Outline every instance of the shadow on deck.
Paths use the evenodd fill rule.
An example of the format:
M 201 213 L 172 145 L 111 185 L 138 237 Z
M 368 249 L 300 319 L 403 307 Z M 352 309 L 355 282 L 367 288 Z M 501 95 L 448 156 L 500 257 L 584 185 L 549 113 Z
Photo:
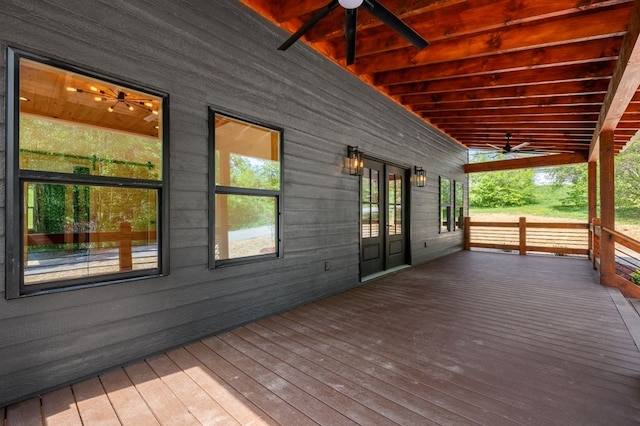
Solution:
M 455 425 L 472 424 L 497 425 L 628 425 L 640 423 L 640 353 L 631 335 L 640 319 L 631 316 L 629 329 L 616 306 L 626 303 L 617 292 L 597 285 L 588 260 L 545 256 L 518 256 L 478 252 L 462 252 L 376 280 L 351 291 L 277 315 L 110 372 L 98 377 L 6 408 L 6 425 L 43 424 L 43 416 L 49 424 L 274 424 Z

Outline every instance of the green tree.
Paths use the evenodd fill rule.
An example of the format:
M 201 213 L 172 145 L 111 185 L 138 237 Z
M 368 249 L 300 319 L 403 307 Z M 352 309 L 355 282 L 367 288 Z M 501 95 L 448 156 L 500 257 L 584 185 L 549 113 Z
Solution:
M 567 187 L 566 195 L 559 201 L 564 205 L 576 207 L 585 207 L 588 203 L 587 195 L 588 193 L 588 171 L 586 163 L 575 165 L 559 166 L 548 169 L 547 174 L 552 180 L 552 184 L 556 187 Z
M 535 194 L 534 176 L 535 171 L 531 169 L 523 169 L 525 170 L 503 171 L 470 174 L 470 192 L 469 199 L 471 207 L 496 207 L 519 206 L 536 203 Z
M 616 205 L 623 207 L 640 207 L 640 143 L 634 142 L 623 152 L 616 157 L 615 186 L 616 184 Z

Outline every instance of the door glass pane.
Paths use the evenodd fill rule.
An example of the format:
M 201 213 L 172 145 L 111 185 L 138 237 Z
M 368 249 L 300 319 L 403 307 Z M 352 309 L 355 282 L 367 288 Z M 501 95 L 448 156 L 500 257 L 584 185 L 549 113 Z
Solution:
M 389 212 L 388 223 L 388 235 L 400 235 L 402 232 L 402 176 L 392 173 L 388 173 L 388 208 Z
M 373 238 L 379 236 L 379 177 L 378 171 L 373 169 L 364 168 L 362 180 L 362 209 L 361 214 L 362 234 L 362 238 Z

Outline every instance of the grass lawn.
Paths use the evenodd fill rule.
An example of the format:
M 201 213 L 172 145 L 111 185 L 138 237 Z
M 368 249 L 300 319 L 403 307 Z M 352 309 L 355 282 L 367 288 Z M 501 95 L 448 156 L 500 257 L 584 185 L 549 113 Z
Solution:
M 538 203 L 529 205 L 517 207 L 483 208 L 471 207 L 469 210 L 469 217 L 480 216 L 495 215 L 497 214 L 518 217 L 522 216 L 529 217 L 533 216 L 553 218 L 562 218 L 574 221 L 577 220 L 586 222 L 588 218 L 587 206 L 582 207 L 566 206 L 562 204 L 560 200 L 565 196 L 566 188 L 556 188 L 550 185 L 541 185 L 536 187 L 535 195 Z M 640 207 L 632 208 L 616 208 L 616 220 L 618 224 L 636 225 L 640 225 Z

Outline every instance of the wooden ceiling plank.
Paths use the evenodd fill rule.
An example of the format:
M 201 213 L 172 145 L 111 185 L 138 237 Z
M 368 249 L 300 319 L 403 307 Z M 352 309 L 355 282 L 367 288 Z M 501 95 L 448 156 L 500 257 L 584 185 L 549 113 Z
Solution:
M 628 24 L 627 30 L 621 46 L 619 58 L 613 73 L 601 111 L 599 120 L 595 130 L 589 152 L 589 161 L 596 161 L 599 157 L 599 141 L 601 132 L 615 130 L 620 119 L 638 90 L 640 83 L 640 0 L 636 0 Z
M 594 62 L 587 64 L 568 65 L 556 67 L 499 73 L 469 77 L 458 77 L 444 80 L 428 81 L 417 83 L 400 84 L 389 87 L 387 91 L 391 96 L 444 92 L 455 90 L 474 90 L 492 87 L 494 88 L 519 86 L 587 80 L 604 79 L 608 80 L 615 66 L 614 60 L 606 62 Z
M 450 103 L 438 102 L 433 102 L 411 105 L 412 110 L 419 112 L 455 112 L 472 110 L 477 111 L 496 109 L 513 109 L 525 107 L 532 108 L 544 108 L 552 106 L 583 107 L 601 107 L 604 94 L 593 95 L 555 96 L 543 98 L 530 98 L 508 99 L 482 100 Z
M 413 95 L 405 95 L 400 97 L 401 103 L 410 105 L 414 103 L 437 102 L 437 103 L 458 102 L 481 101 L 493 99 L 506 99 L 541 98 L 560 95 L 567 96 L 596 94 L 605 94 L 609 83 L 607 80 L 602 79 L 600 80 L 593 80 L 543 84 L 504 88 L 490 88 L 486 89 Z
M 489 126 L 496 124 L 511 123 L 515 125 L 520 124 L 569 124 L 573 125 L 575 124 L 590 123 L 594 129 L 598 118 L 597 113 L 589 115 L 562 117 L 549 116 L 547 115 L 538 117 L 518 116 L 494 116 L 490 118 L 479 118 L 473 117 L 457 118 L 445 118 L 435 117 L 437 118 L 425 117 L 431 122 L 439 126 L 450 125 L 464 125 L 473 124 Z
M 500 30 L 509 25 L 520 25 L 535 21 L 562 17 L 580 12 L 605 8 L 627 3 L 633 0 L 611 0 L 582 2 L 577 4 L 575 0 L 567 0 L 527 2 L 518 2 L 515 6 L 513 0 L 469 0 L 462 2 L 445 2 L 427 7 L 412 16 L 405 15 L 401 6 L 397 6 L 391 1 L 385 1 L 385 7 L 402 17 L 408 24 L 429 41 L 436 41 L 454 37 L 464 36 L 475 33 Z M 362 14 L 357 30 L 367 35 L 385 38 L 392 37 L 388 44 L 396 48 L 410 45 L 403 39 L 395 36 L 383 24 L 367 14 Z M 344 28 L 341 22 L 333 20 L 326 20 L 317 25 L 307 36 L 310 42 L 325 41 L 329 38 L 340 39 L 344 37 Z
M 566 116 L 581 115 L 587 113 L 599 114 L 600 105 L 596 104 L 588 106 L 583 105 L 577 106 L 570 105 L 558 106 L 535 106 L 512 108 L 471 109 L 459 111 L 444 110 L 432 111 L 422 114 L 426 117 L 433 118 L 490 118 L 496 116 L 506 116 L 531 117 L 552 115 L 557 116 Z M 415 107 L 413 111 L 418 111 Z
M 403 84 L 428 80 L 432 81 L 454 77 L 466 77 L 480 75 L 493 74 L 498 72 L 521 71 L 540 68 L 589 63 L 596 61 L 614 61 L 617 57 L 622 36 L 603 39 L 589 40 L 576 43 L 570 43 L 549 47 L 545 49 L 531 49 L 514 52 L 439 63 L 379 73 L 374 76 L 374 84 L 378 86 L 386 86 L 398 84 Z
M 556 45 L 608 37 L 615 37 L 624 34 L 626 21 L 630 9 L 626 6 L 599 10 L 597 14 L 593 13 L 581 14 L 568 18 L 566 24 L 563 22 L 564 31 L 558 31 L 558 22 L 546 21 L 537 24 L 509 27 L 502 30 L 440 41 L 433 41 L 431 45 L 421 51 L 411 47 L 392 50 L 387 45 L 387 50 L 369 56 L 366 49 L 358 45 L 357 49 L 358 55 L 355 67 L 358 74 L 370 74 L 442 62 L 448 62 L 466 58 L 486 56 L 529 49 L 550 47 Z M 336 54 L 338 59 L 344 58 L 344 43 L 336 44 Z M 379 42 L 385 42 L 384 38 L 378 37 Z
M 534 168 L 583 163 L 587 161 L 587 157 L 586 152 L 580 152 L 576 153 L 570 153 L 542 156 L 486 162 L 465 164 L 464 169 L 465 173 L 489 172 L 493 171 L 510 170 L 528 168 Z

